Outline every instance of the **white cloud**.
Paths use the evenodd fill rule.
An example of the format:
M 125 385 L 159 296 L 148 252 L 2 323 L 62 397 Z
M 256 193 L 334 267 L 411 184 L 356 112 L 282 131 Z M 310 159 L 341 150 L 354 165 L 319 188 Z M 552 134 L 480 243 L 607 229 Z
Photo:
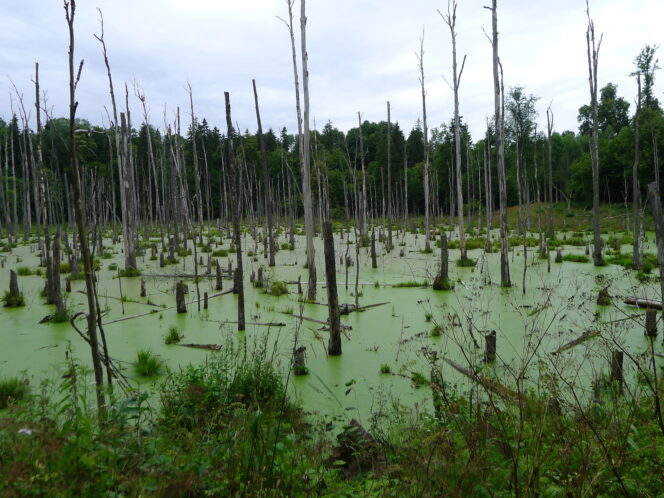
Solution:
M 296 129 L 290 46 L 287 29 L 275 16 L 287 16 L 285 0 L 248 0 L 242 3 L 225 0 L 96 0 L 79 0 L 76 20 L 77 56 L 86 60 L 79 92 L 79 115 L 99 124 L 105 117 L 109 99 L 100 47 L 92 35 L 99 32 L 97 4 L 104 12 L 108 48 L 117 91 L 135 78 L 147 95 L 152 122 L 160 126 L 165 103 L 170 121 L 177 106 L 188 110 L 186 82 L 192 83 L 197 114 L 224 130 L 223 90 L 231 91 L 234 119 L 244 128 L 255 129 L 251 78 L 257 79 L 264 127 Z M 368 120 L 385 120 L 387 99 L 392 102 L 393 116 L 407 131 L 421 114 L 421 107 L 416 56 L 423 26 L 425 30 L 425 65 L 430 126 L 448 122 L 452 113 L 452 95 L 442 76 L 451 77 L 451 51 L 449 31 L 435 9 L 447 9 L 444 1 L 357 0 L 309 1 L 307 5 L 312 114 L 320 128 L 329 120 L 343 129 L 355 126 L 357 110 Z M 585 4 L 584 0 L 532 1 L 526 0 L 500 1 L 499 6 L 500 53 L 505 70 L 505 86 L 521 85 L 540 98 L 538 106 L 543 122 L 546 105 L 553 99 L 557 130 L 576 129 L 576 112 L 588 99 L 585 41 Z M 0 4 L 0 66 L 27 95 L 32 95 L 31 78 L 36 60 L 40 62 L 42 86 L 47 90 L 56 117 L 67 113 L 67 34 L 62 5 L 58 0 L 25 0 Z M 619 84 L 619 94 L 631 102 L 636 89 L 629 76 L 634 58 L 645 43 L 661 44 L 659 22 L 664 16 L 664 2 L 653 0 L 626 2 L 619 0 L 595 0 L 590 4 L 598 35 L 604 33 L 599 69 L 600 86 L 610 81 Z M 490 12 L 482 7 L 490 0 L 460 0 L 457 19 L 459 57 L 468 56 L 461 86 L 461 112 L 476 138 L 482 135 L 487 115 L 493 114 L 491 48 L 482 29 L 490 30 Z M 9 81 L 0 100 L 1 116 L 9 116 Z M 132 98 L 135 122 L 139 119 L 139 104 Z M 295 5 L 295 28 L 299 30 L 299 4 Z

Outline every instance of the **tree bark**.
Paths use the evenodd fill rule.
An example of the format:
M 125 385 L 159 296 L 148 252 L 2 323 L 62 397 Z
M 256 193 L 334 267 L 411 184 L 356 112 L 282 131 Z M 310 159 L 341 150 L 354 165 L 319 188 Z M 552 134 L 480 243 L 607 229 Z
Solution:
M 103 373 L 99 349 L 97 331 L 97 310 L 95 300 L 94 275 L 92 261 L 88 245 L 86 222 L 83 212 L 81 189 L 81 181 L 77 155 L 77 147 L 75 139 L 76 110 L 78 105 L 75 98 L 75 92 L 82 68 L 82 60 L 79 66 L 78 72 L 75 76 L 74 63 L 74 21 L 76 4 L 75 0 L 64 0 L 64 4 L 69 34 L 68 64 L 69 68 L 69 94 L 70 100 L 69 111 L 69 150 L 74 209 L 74 213 L 80 241 L 81 251 L 85 273 L 86 293 L 88 304 L 87 324 L 96 388 L 96 396 L 99 420 L 104 420 L 106 413 Z
M 331 222 L 327 221 L 323 223 L 323 233 L 326 275 L 326 282 L 328 298 L 328 304 L 330 331 L 330 335 L 328 345 L 328 354 L 332 356 L 342 355 L 340 314 L 339 310 L 336 279 L 336 268 L 333 233 Z

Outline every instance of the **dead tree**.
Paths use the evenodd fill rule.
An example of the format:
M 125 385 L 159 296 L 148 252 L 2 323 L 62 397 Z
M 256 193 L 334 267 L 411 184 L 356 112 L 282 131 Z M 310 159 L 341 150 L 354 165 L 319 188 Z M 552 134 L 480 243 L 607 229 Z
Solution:
M 605 264 L 602 256 L 602 241 L 600 233 L 599 206 L 599 152 L 597 82 L 598 58 L 602 40 L 602 35 L 597 43 L 595 37 L 594 23 L 590 16 L 588 0 L 586 0 L 588 24 L 586 32 L 587 53 L 589 76 L 588 80 L 591 100 L 591 136 L 590 151 L 592 167 L 593 202 L 592 216 L 594 237 L 593 260 L 595 266 L 602 266 Z
M 88 303 L 87 324 L 96 388 L 96 398 L 99 418 L 103 420 L 106 413 L 103 372 L 99 349 L 97 331 L 97 309 L 95 300 L 94 273 L 91 255 L 89 250 L 86 223 L 83 208 L 81 190 L 81 177 L 77 155 L 77 147 L 75 137 L 75 129 L 76 111 L 78 104 L 75 97 L 76 88 L 82 71 L 83 61 L 80 62 L 77 74 L 74 68 L 74 49 L 75 45 L 74 30 L 74 21 L 76 5 L 76 0 L 65 0 L 64 5 L 69 34 L 68 64 L 69 68 L 69 153 L 70 159 L 74 212 L 80 243 L 80 248 L 85 273 L 86 293 Z
M 232 176 L 232 182 L 233 198 L 236 199 L 236 205 L 233 209 L 233 221 L 234 243 L 236 248 L 237 266 L 235 270 L 234 289 L 238 296 L 238 331 L 245 331 L 245 312 L 242 252 L 240 229 L 240 217 L 242 205 L 240 197 L 240 174 L 234 154 L 233 139 L 235 133 L 233 129 L 231 115 L 230 97 L 228 92 L 224 92 L 227 129 L 227 154 L 228 162 Z
M 323 233 L 326 275 L 326 282 L 328 298 L 328 304 L 330 331 L 330 335 L 328 345 L 328 354 L 332 356 L 337 356 L 342 354 L 341 338 L 341 328 L 336 279 L 336 268 L 333 233 L 332 226 L 330 221 L 323 222 Z
M 275 252 L 273 230 L 272 207 L 270 181 L 268 172 L 267 155 L 262 129 L 258 100 L 255 80 L 252 80 L 254 95 L 256 113 L 258 130 L 257 132 L 260 146 L 262 166 L 263 172 L 265 208 L 268 232 L 269 260 L 269 267 L 275 267 Z
M 546 110 L 547 120 L 547 142 L 548 148 L 547 152 L 548 168 L 548 201 L 549 205 L 548 220 L 548 236 L 551 240 L 554 236 L 553 215 L 553 189 L 552 156 L 552 140 L 551 140 L 554 123 L 554 115 L 550 104 Z
M 388 208 L 388 251 L 392 251 L 392 226 L 393 220 L 392 197 L 392 190 L 391 171 L 392 167 L 391 154 L 391 114 L 390 103 L 388 100 L 387 105 L 387 116 L 388 120 L 387 135 L 387 182 Z
M 430 251 L 430 222 L 429 217 L 430 213 L 429 186 L 429 149 L 426 104 L 426 96 L 423 59 L 424 57 L 424 32 L 420 41 L 420 49 L 419 54 L 416 54 L 418 58 L 418 63 L 420 75 L 419 76 L 421 86 L 423 125 L 424 161 L 423 177 L 424 187 L 425 215 L 425 250 Z
M 134 243 L 134 232 L 133 191 L 132 174 L 128 171 L 130 158 L 129 146 L 127 135 L 131 130 L 127 131 L 126 116 L 121 112 L 122 123 L 119 127 L 116 100 L 110 66 L 104 36 L 104 25 L 102 13 L 99 9 L 101 34 L 93 36 L 102 44 L 102 52 L 109 82 L 109 91 L 112 105 L 113 119 L 112 127 L 114 136 L 120 182 L 120 192 L 124 250 L 125 254 L 125 269 L 136 269 L 136 259 Z
M 497 0 L 492 0 L 492 7 L 488 7 L 492 12 L 492 37 L 493 61 L 494 99 L 494 109 L 496 136 L 497 164 L 499 184 L 501 251 L 500 263 L 501 267 L 501 287 L 511 287 L 508 253 L 507 193 L 505 167 L 504 144 L 504 93 L 502 81 L 502 70 L 498 52 L 497 5 Z
M 458 221 L 460 242 L 461 262 L 464 263 L 467 259 L 466 242 L 464 228 L 464 207 L 461 158 L 461 137 L 459 110 L 459 99 L 458 95 L 460 82 L 465 64 L 466 57 L 464 56 L 461 66 L 461 70 L 457 71 L 456 34 L 456 14 L 457 4 L 456 0 L 448 0 L 448 9 L 445 16 L 439 10 L 438 13 L 449 27 L 452 41 L 452 51 L 453 81 L 451 85 L 454 95 L 454 128 L 455 150 L 456 180 Z
M 198 161 L 196 131 L 196 123 L 193 104 L 193 94 L 191 85 L 189 82 L 187 85 L 190 103 L 191 117 L 191 133 L 192 153 L 194 172 L 196 195 L 196 205 L 198 221 L 199 243 L 203 245 L 203 200 L 201 190 L 201 176 Z
M 633 232 L 633 261 L 632 265 L 634 269 L 640 270 L 642 267 L 643 253 L 643 249 L 640 242 L 641 233 L 640 192 L 638 173 L 640 154 L 640 125 L 641 103 L 641 72 L 634 73 L 637 80 L 637 106 L 634 118 L 634 137 L 635 135 L 634 159 L 632 171 L 632 184 Z

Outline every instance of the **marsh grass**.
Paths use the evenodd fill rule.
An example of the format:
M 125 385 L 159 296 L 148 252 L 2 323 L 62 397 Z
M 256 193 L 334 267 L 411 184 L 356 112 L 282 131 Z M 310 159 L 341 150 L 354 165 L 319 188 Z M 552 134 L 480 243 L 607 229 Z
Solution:
M 162 362 L 155 354 L 148 350 L 142 350 L 138 351 L 136 360 L 134 364 L 134 368 L 137 374 L 142 377 L 150 377 L 158 375 L 162 369 Z

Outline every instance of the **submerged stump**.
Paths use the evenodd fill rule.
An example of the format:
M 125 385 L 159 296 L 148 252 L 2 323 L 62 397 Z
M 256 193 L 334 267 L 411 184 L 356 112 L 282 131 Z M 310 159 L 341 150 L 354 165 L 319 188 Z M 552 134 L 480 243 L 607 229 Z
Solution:
M 187 311 L 185 299 L 185 286 L 183 282 L 179 281 L 176 285 L 176 303 L 177 313 L 186 313 Z

